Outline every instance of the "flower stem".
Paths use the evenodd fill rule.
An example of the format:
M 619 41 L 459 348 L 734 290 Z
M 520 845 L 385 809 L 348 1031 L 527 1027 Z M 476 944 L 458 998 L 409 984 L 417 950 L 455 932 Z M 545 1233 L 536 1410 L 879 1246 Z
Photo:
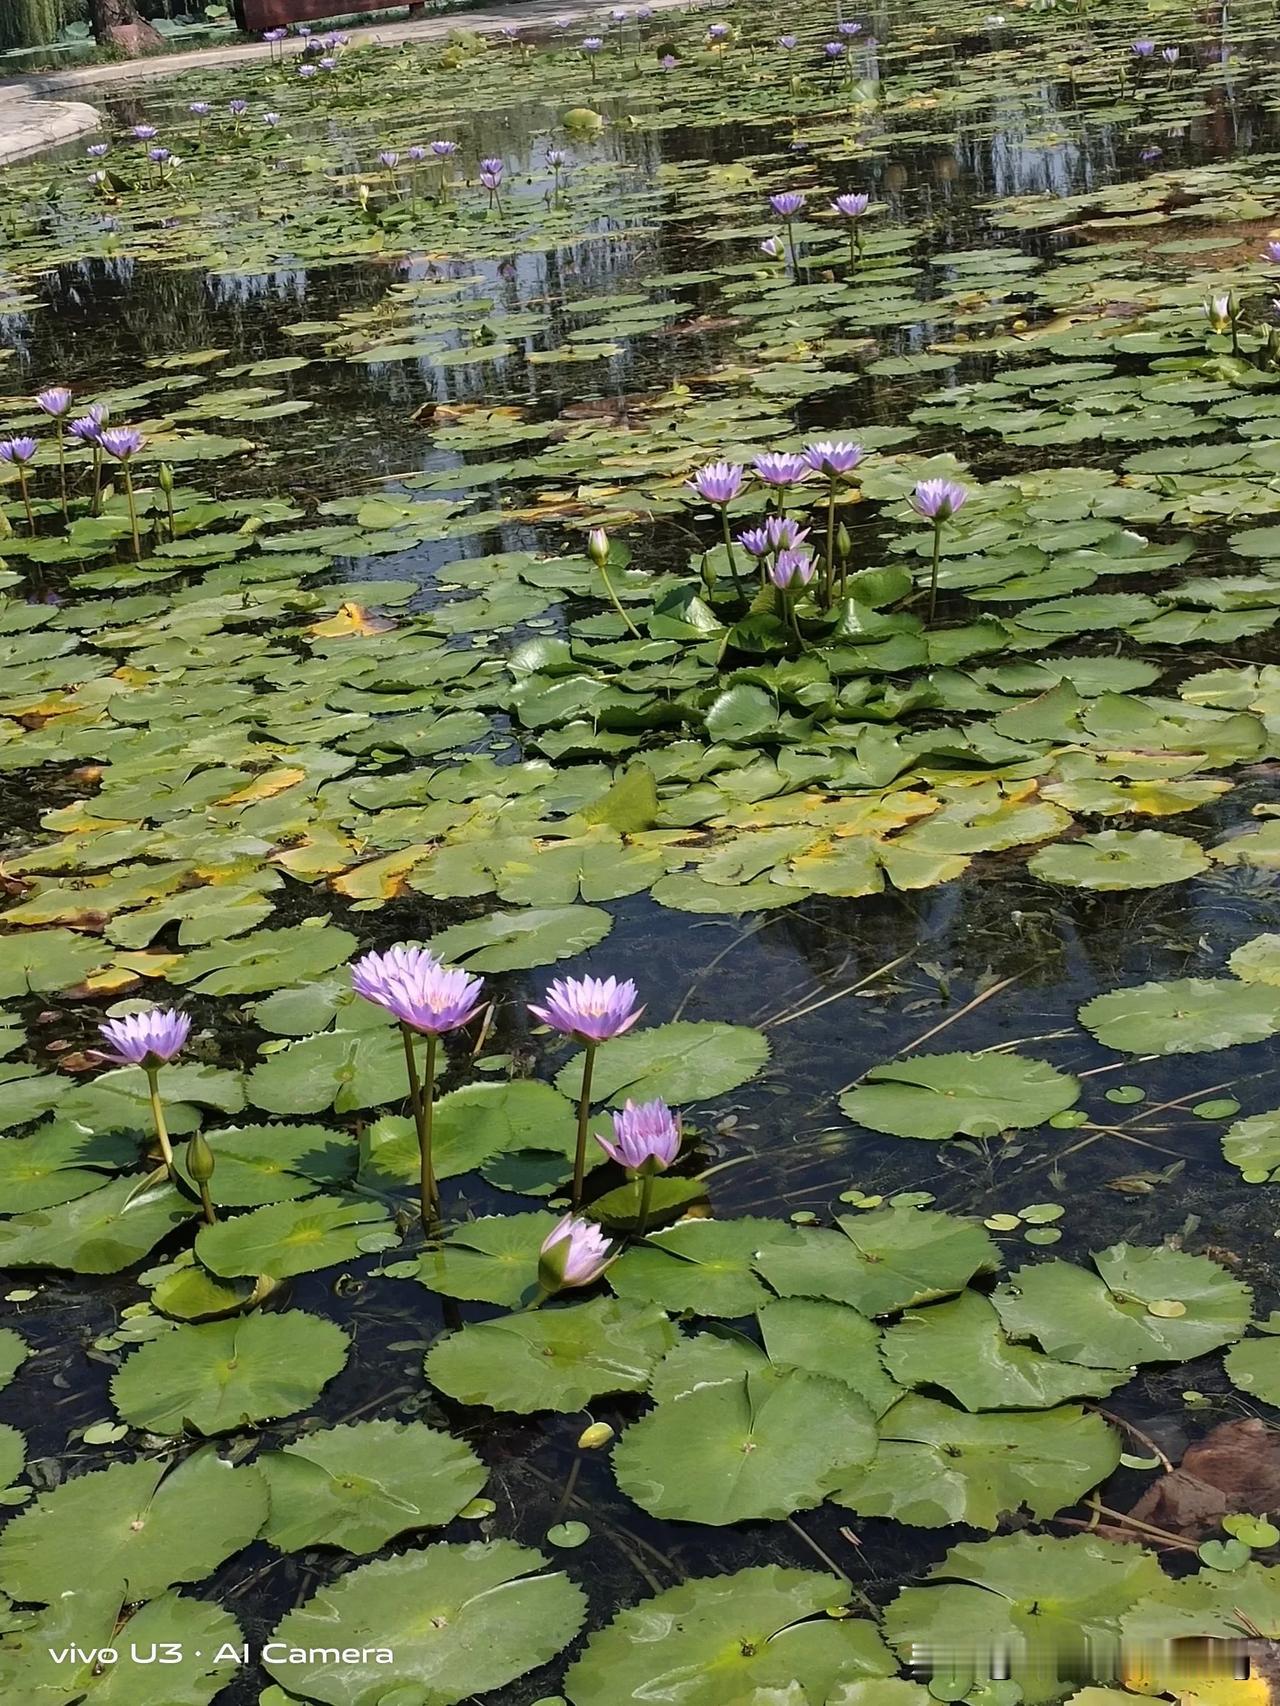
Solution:
M 637 1219 L 636 1237 L 641 1240 L 646 1236 L 653 1190 L 654 1174 L 650 1171 L 645 1171 L 641 1178 L 640 1200 Z
M 173 1155 L 159 1092 L 158 1077 L 158 1068 L 149 1066 L 144 1068 L 148 1082 L 151 1112 L 156 1136 L 168 1176 L 172 1179 L 174 1171 Z
M 211 1199 L 208 1182 L 201 1180 L 198 1186 L 204 1220 L 207 1225 L 214 1225 L 217 1221 L 216 1213 Z
M 929 621 L 933 622 L 936 612 L 940 547 L 942 524 L 940 520 L 935 518 L 930 586 Z
M 130 518 L 133 556 L 135 561 L 141 560 L 141 544 L 135 496 L 130 468 L 126 460 L 122 465 L 122 469 Z
M 627 613 L 621 605 L 608 573 L 606 564 L 602 562 L 597 565 L 611 602 L 626 628 L 635 639 L 642 641 L 643 637 Z
M 833 476 L 829 481 L 827 505 L 825 606 L 829 609 L 835 596 L 835 514 L 836 482 Z
M 578 1109 L 577 1136 L 572 1189 L 572 1205 L 575 1210 L 581 1207 L 584 1189 L 586 1155 L 591 1101 L 591 1084 L 595 1055 L 598 1044 L 589 1040 L 585 1045 L 581 1088 Z
M 420 1210 L 424 1231 L 430 1232 L 436 1195 L 431 1152 L 436 1039 L 429 1035 L 427 1053 L 427 1091 L 425 1101 L 414 1051 L 413 1033 L 410 1027 L 402 1023 L 400 1027 L 410 1090 L 410 1098 L 420 1152 Z
M 18 471 L 21 494 L 30 533 L 34 536 L 36 532 L 36 525 L 30 498 L 26 471 L 24 465 L 18 464 Z
M 96 518 L 100 513 L 101 503 L 102 469 L 102 451 L 96 444 L 93 449 L 93 492 L 90 509 L 90 514 Z
M 746 591 L 740 578 L 730 530 L 726 506 L 721 506 L 720 513 L 721 517 L 723 542 L 725 546 L 729 567 L 736 591 L 745 599 Z
M 61 505 L 64 521 L 69 517 L 66 476 L 65 445 L 60 426 L 58 436 L 58 452 Z

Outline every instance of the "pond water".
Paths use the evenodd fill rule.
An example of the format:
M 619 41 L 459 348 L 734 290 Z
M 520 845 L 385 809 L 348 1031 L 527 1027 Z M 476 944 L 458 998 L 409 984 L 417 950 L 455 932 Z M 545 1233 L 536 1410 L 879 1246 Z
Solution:
M 1196 1558 L 1219 1525 L 1080 1541 L 1089 1490 L 1122 1513 L 1189 1443 L 1280 1403 L 1275 1273 L 1280 967 L 1274 789 L 1280 709 L 1280 409 L 1269 242 L 1280 183 L 1272 9 L 930 4 L 819 18 L 751 5 L 656 15 L 506 42 L 366 48 L 111 90 L 105 158 L 71 150 L 0 175 L 3 435 L 35 433 L 31 523 L 10 472 L 0 627 L 5 1083 L 0 1199 L 11 1327 L 30 1350 L 0 1398 L 15 1444 L 0 1586 L 14 1602 L 0 1676 L 14 1701 L 379 1706 L 680 1701 L 686 1706 L 909 1705 L 921 1695 L 888 1680 L 915 1640 L 1025 1631 L 1038 1584 L 1062 1584 L 1061 1616 L 1160 1633 L 1161 1582 L 1203 1566 L 1183 1606 L 1199 1633 L 1222 1634 L 1237 1606 L 1277 1638 L 1273 1527 Z M 598 1058 L 597 1109 L 633 1090 L 684 1104 L 685 1153 L 656 1194 L 659 1220 L 754 1221 L 707 1266 L 632 1250 L 589 1295 L 623 1298 L 607 1339 L 543 1350 L 551 1376 L 465 1334 L 518 1306 L 571 1171 L 576 1050 L 527 1012 L 555 975 L 634 978 L 644 1018 Z M 444 1259 L 416 1223 L 417 1152 L 394 1031 L 349 993 L 348 959 L 409 940 L 485 976 L 491 1013 L 447 1042 L 439 1086 Z M 818 475 L 769 501 L 809 523 L 819 569 L 790 633 L 777 593 L 737 597 L 716 511 L 685 485 L 702 463 L 746 464 L 732 534 L 765 513 L 752 458 L 836 437 L 865 451 L 832 499 L 844 596 L 823 607 L 829 483 Z M 156 1000 L 193 1016 L 192 1042 L 160 1079 L 180 1160 L 191 1130 L 209 1135 L 221 1225 L 201 1233 L 190 1179 L 143 1188 L 144 1075 L 91 1057 L 105 1016 Z M 622 1609 L 688 1581 L 767 1566 L 847 1576 L 854 1613 L 757 1654 L 753 1642 L 849 1597 L 835 1581 L 750 1577 L 681 1625 L 665 1666 L 605 1629 Z M 90 452 L 68 451 L 69 512 L 38 390 L 60 384 L 136 426 L 137 552 L 120 474 L 97 503 Z M 233 1501 L 197 1453 L 149 1551 L 120 1537 L 143 1495 L 84 1478 L 186 1452 L 205 1433 L 239 1466 Z M 476 1453 L 484 1475 L 442 1463 L 428 1498 L 383 1431 L 353 1432 L 327 1471 L 281 1448 L 370 1423 L 430 1424 Z M 171 1696 L 145 1667 L 51 1665 L 49 1646 L 103 1644 L 119 1634 L 186 1645 Z M 257 1664 L 285 1613 L 291 1638 L 398 1648 L 401 1667 Z M 499 1543 L 542 1549 L 578 1588 L 500 1584 Z M 964 506 L 933 527 L 909 502 L 922 479 L 960 480 Z M 993 1706 L 1070 1691 L 1020 1672 L 966 1693 Z M 497 1257 L 456 1256 L 471 1221 L 509 1217 Z M 432 1555 L 437 1576 L 371 1572 L 442 1542 L 491 1550 Z M 210 1324 L 275 1320 L 284 1337 L 240 1348 Z M 918 1585 L 962 1541 L 970 1589 Z M 611 1452 L 576 1448 L 588 1420 L 640 1431 Z M 599 1210 L 620 1242 L 636 1230 L 634 1193 Z M 227 1639 L 250 1644 L 247 1666 L 192 1656 Z M 714 1394 L 746 1389 L 746 1443 Z M 289 1310 L 344 1330 L 335 1357 Z M 879 1427 L 880 1480 L 848 1442 Z M 362 1539 L 327 1546 L 353 1510 L 373 1513 Z M 237 1316 L 260 1272 L 276 1279 L 264 1309 Z M 584 549 L 594 526 L 611 539 L 606 578 Z M 587 1181 L 594 1200 L 624 1184 L 609 1165 Z M 860 191 L 869 208 L 845 221 L 831 198 Z M 789 226 L 768 198 L 803 192 Z M 571 1291 L 517 1327 L 582 1304 Z

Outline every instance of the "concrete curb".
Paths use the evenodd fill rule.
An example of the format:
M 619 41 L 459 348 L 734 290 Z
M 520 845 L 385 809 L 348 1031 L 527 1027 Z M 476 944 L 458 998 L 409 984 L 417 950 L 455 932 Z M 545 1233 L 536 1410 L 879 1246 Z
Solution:
M 21 161 L 47 149 L 103 129 L 103 117 L 99 109 L 82 102 L 42 100 L 20 84 L 0 88 L 0 164 Z

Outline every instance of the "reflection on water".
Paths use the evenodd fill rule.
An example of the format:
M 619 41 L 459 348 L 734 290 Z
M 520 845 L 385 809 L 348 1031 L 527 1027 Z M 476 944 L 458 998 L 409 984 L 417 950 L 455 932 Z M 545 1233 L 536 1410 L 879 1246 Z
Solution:
M 1017 855 L 984 855 L 958 883 L 864 900 L 810 899 L 781 911 L 736 919 L 671 913 L 639 897 L 614 903 L 615 929 L 591 963 L 640 980 L 652 1020 L 712 1018 L 764 1026 L 774 1052 L 766 1075 L 731 1098 L 699 1138 L 719 1212 L 829 1213 L 842 1191 L 932 1191 L 942 1207 L 990 1212 L 1048 1199 L 1067 1203 L 1061 1252 L 1072 1258 L 1126 1235 L 1149 1243 L 1196 1216 L 1222 1247 L 1257 1245 L 1262 1197 L 1224 1177 L 1216 1125 L 1191 1112 L 1229 1073 L 1237 1088 L 1269 1072 L 1266 1048 L 1117 1066 L 1074 1022 L 1081 1001 L 1115 984 L 1217 971 L 1227 947 L 1277 923 L 1276 898 L 1247 872 L 1121 895 L 1064 894 L 1030 878 Z M 384 312 L 389 302 L 418 301 L 427 328 L 433 299 L 412 288 L 451 282 L 478 314 L 531 315 L 510 356 L 461 367 L 433 359 L 321 360 L 272 382 L 315 405 L 310 414 L 255 425 L 261 455 L 216 477 L 239 491 L 286 491 L 309 502 L 398 476 L 446 475 L 468 457 L 436 448 L 413 416 L 427 402 L 517 402 L 542 421 L 586 400 L 624 400 L 710 368 L 733 348 L 722 280 L 674 286 L 687 336 L 662 328 L 627 339 L 621 354 L 587 366 L 530 363 L 534 350 L 559 347 L 575 326 L 574 300 L 622 293 L 658 275 L 707 271 L 742 260 L 743 245 L 671 213 L 670 169 L 690 160 L 790 159 L 792 130 L 734 125 L 632 132 L 620 123 L 575 152 L 580 169 L 607 162 L 648 205 L 598 221 L 561 247 L 473 261 L 420 254 L 309 267 L 290 255 L 283 227 L 278 263 L 259 271 L 184 269 L 126 256 L 59 266 L 35 282 L 36 305 L 0 312 L 0 342 L 13 349 L 8 389 L 24 393 L 58 380 L 85 392 L 145 377 L 141 364 L 182 350 L 225 349 L 227 365 L 299 352 L 290 325 Z M 1142 174 L 1141 149 L 1160 146 L 1165 165 L 1187 166 L 1273 145 L 1276 123 L 1263 98 L 1231 75 L 1229 57 L 1205 113 L 1148 135 L 1102 117 L 1081 124 L 1069 74 L 1006 85 L 941 135 L 926 109 L 881 113 L 861 131 L 869 181 L 895 223 L 920 228 L 921 298 L 956 290 L 955 252 L 999 242 L 1041 257 L 1053 239 L 991 230 L 984 204 L 1005 195 L 1068 196 Z M 874 1064 L 926 1040 L 931 1048 L 996 1049 L 1024 1042 L 1055 1065 L 1094 1074 L 1084 1104 L 1097 1129 L 1024 1133 L 1017 1142 L 936 1146 L 849 1133 L 833 1098 Z M 488 1420 L 425 1393 L 419 1373 L 421 1349 L 440 1325 L 439 1304 L 422 1287 L 355 1280 L 336 1305 L 358 1332 L 341 1399 L 350 1414 L 420 1413 L 477 1442 L 493 1470 L 498 1532 L 538 1545 L 553 1514 L 581 1417 Z M 815 1557 L 794 1525 L 689 1532 L 650 1521 L 618 1496 L 605 1462 L 588 1461 L 578 1490 L 603 1545 L 587 1583 L 597 1624 L 617 1602 L 690 1572 L 770 1560 L 810 1565 Z M 804 1515 L 798 1525 L 877 1601 L 943 1549 L 939 1538 L 872 1521 L 844 1530 L 845 1512 Z M 560 544 L 558 529 L 505 520 L 470 537 L 334 567 L 338 577 L 417 578 L 429 601 L 436 571 L 457 557 Z M 276 1558 L 264 1548 L 226 1567 L 212 1585 L 258 1641 L 312 1579 L 307 1557 Z M 461 128 L 464 148 L 502 151 L 516 196 L 546 196 L 545 149 L 556 114 L 537 102 Z M 104 1330 L 133 1291 L 54 1281 L 23 1326 L 50 1354 Z M 804 428 L 900 422 L 937 377 L 899 384 L 851 375 L 848 389 L 802 403 L 795 419 Z M 64 1393 L 56 1417 L 33 1419 L 32 1455 L 60 1450 L 68 1430 L 108 1413 L 101 1364 L 89 1384 Z M 1262 769 L 1222 800 L 1180 820 L 1203 843 L 1246 821 L 1273 781 Z M 949 47 L 903 66 L 865 36 L 857 47 L 857 76 L 926 89 L 945 69 Z M 331 172 L 357 171 L 372 141 L 356 120 L 316 120 Z M 392 902 L 376 917 L 380 942 L 431 933 L 440 908 L 418 897 Z M 538 1057 L 514 977 L 492 1040 L 522 1059 Z M 947 333 L 945 317 L 882 329 L 883 353 L 907 353 Z M 187 98 L 151 88 L 110 98 L 116 119 L 161 115 Z M 677 561 L 679 532 L 665 523 L 636 545 L 646 568 Z M 464 1213 L 511 1207 L 509 1197 L 455 1182 L 449 1208 Z M 295 1282 L 296 1301 L 334 1311 L 331 1275 Z M 1104 1090 L 1119 1081 L 1142 1085 L 1149 1097 L 1137 1112 L 1106 1103 Z M 1007 448 L 966 445 L 984 476 L 1015 466 Z M 996 24 L 963 51 L 998 67 L 1004 38 Z M 526 1706 L 548 1690 L 536 1675 L 502 1693 L 503 1706 Z M 1156 1377 L 1134 1406 L 1157 1414 L 1176 1398 Z M 1177 1386 L 1222 1387 L 1220 1369 L 1178 1370 Z M 231 1706 L 250 1706 L 257 1688 L 245 1677 L 222 1697 Z M 595 1413 L 619 1427 L 639 1406 L 621 1401 Z M 1225 53 L 1225 38 L 1196 46 L 1201 65 Z M 290 901 L 300 915 L 328 905 L 299 892 Z M 988 371 L 976 358 L 956 370 L 961 381 Z M 874 13 L 867 34 L 890 35 L 887 17 Z M 466 319 L 448 331 L 453 348 L 468 335 Z M 1240 661 L 1267 650 L 1258 642 L 1235 649 Z

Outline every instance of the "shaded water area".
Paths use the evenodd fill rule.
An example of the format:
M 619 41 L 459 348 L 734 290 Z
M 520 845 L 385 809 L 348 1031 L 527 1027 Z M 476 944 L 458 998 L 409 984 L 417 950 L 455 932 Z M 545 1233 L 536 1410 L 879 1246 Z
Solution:
M 609 26 L 597 73 L 553 38 L 440 69 L 438 53 L 360 53 L 318 94 L 284 70 L 121 88 L 107 102 L 115 182 L 86 191 L 80 150 L 0 178 L 0 339 L 7 432 L 32 426 L 31 393 L 61 383 L 148 430 L 143 561 L 131 563 L 122 494 L 66 547 L 54 465 L 42 452 L 34 546 L 11 480 L 0 674 L 7 949 L 57 930 L 67 976 L 4 978 L 18 1136 L 65 1116 L 93 1131 L 148 1130 L 137 1088 L 127 1118 L 84 1098 L 97 1025 L 116 996 L 180 1002 L 196 1019 L 191 1057 L 225 1075 L 207 1095 L 184 1080 L 175 1132 L 297 1118 L 361 1139 L 390 1115 L 410 1141 L 400 1078 L 334 1106 L 310 1076 L 243 1079 L 344 1018 L 344 951 L 307 960 L 305 927 L 347 930 L 361 949 L 426 940 L 511 908 L 561 908 L 523 963 L 455 935 L 497 1003 L 481 1038 L 449 1049 L 441 1087 L 553 1078 L 571 1055 L 526 1012 L 553 975 L 634 977 L 648 1027 L 712 1022 L 764 1036 L 768 1058 L 721 1093 L 687 1096 L 684 1176 L 706 1182 L 696 1212 L 822 1227 L 897 1199 L 988 1222 L 1005 1268 L 1170 1240 L 1253 1288 L 1256 1320 L 1275 1308 L 1275 1134 L 1251 1165 L 1223 1158 L 1224 1132 L 1277 1104 L 1275 939 L 1238 976 L 1260 1004 L 1239 1026 L 1188 1001 L 1136 1031 L 1077 1018 L 1093 998 L 1146 983 L 1230 979 L 1229 956 L 1280 925 L 1275 883 L 1277 541 L 1257 539 L 1280 506 L 1270 275 L 1258 258 L 1280 205 L 1275 19 L 1260 5 L 1173 16 L 894 5 L 859 15 L 860 33 L 747 7 Z M 497 1312 L 404 1276 L 420 1244 L 403 1153 L 381 1173 L 363 1152 L 359 1183 L 405 1236 L 283 1279 L 269 1303 L 337 1321 L 351 1337 L 346 1366 L 300 1414 L 229 1434 L 237 1463 L 332 1424 L 396 1418 L 446 1428 L 480 1455 L 493 1507 L 389 1543 L 381 1558 L 443 1538 L 543 1546 L 587 1593 L 586 1635 L 638 1600 L 690 1578 L 769 1564 L 840 1571 L 877 1611 L 981 1527 L 913 1525 L 832 1502 L 723 1526 L 654 1516 L 620 1491 L 607 1453 L 575 1450 L 589 1414 L 466 1405 L 423 1377 L 422 1358 L 448 1332 Z M 686 499 L 692 469 L 822 436 L 865 444 L 858 498 L 841 497 L 854 570 L 911 571 L 916 585 L 810 621 L 805 653 L 739 622 L 710 510 Z M 109 1382 L 134 1343 L 168 1335 L 138 1279 L 191 1245 L 185 1225 L 117 1273 L 39 1260 L 39 1230 L 17 1232 L 8 1318 L 34 1353 L 0 1397 L 0 1419 L 21 1431 L 35 1487 L 166 1448 L 165 1429 L 86 1444 L 81 1432 L 116 1416 Z M 897 1136 L 839 1107 L 877 1065 L 951 1052 L 1040 1060 L 1080 1081 L 1068 1109 L 972 1135 Z M 1219 1348 L 1158 1359 L 1099 1401 L 1175 1459 L 1215 1425 L 1275 1410 L 1227 1376 Z M 185 1589 L 230 1611 L 255 1652 L 286 1613 L 365 1558 L 254 1539 Z M 445 1224 L 561 1204 L 567 1158 L 526 1129 L 513 1154 L 443 1179 Z M 976 495 L 943 538 L 938 637 L 920 636 L 933 539 L 904 502 L 917 477 L 958 475 Z M 662 807 L 565 876 L 558 843 L 612 832 L 590 809 L 637 763 L 654 773 Z M 1113 831 L 1162 834 L 1116 882 L 1027 860 Z M 262 977 L 183 972 L 183 956 L 294 929 Z M 758 245 L 783 231 L 767 195 L 805 189 L 796 280 Z M 631 642 L 582 546 L 597 523 L 631 556 L 612 560 L 622 605 L 645 637 Z M 563 1654 L 482 1697 L 509 1706 L 560 1697 Z M 284 1702 L 255 1663 L 221 1681 L 223 1706 Z M 460 143 L 451 189 L 404 151 L 440 134 Z M 864 253 L 825 207 L 846 190 L 871 194 Z M 586 1407 L 621 1434 L 652 1407 L 638 1389 Z M 860 834 L 891 850 L 846 880 L 823 863 Z M 1128 1511 L 1153 1471 L 1123 1466 L 1102 1483 L 1107 1507 Z M 1241 343 L 1206 326 L 1202 297 L 1234 291 Z M 134 124 L 153 124 L 187 164 L 147 167 Z M 298 1697 L 411 1706 L 463 1695 L 307 1693 Z M 757 1706 L 747 1681 L 689 1695 L 695 1706 Z M 175 466 L 180 526 L 165 535 L 158 458 Z M 1071 1504 L 1065 1523 L 1014 1515 L 1003 1527 L 1066 1537 L 1082 1523 Z M 684 1325 L 759 1340 L 751 1315 L 709 1324 L 689 1305 Z M 13 1700 L 69 1699 L 15 1664 Z M 215 882 L 232 890 L 225 913 L 172 903 Z M 586 1544 L 556 1553 L 543 1537 L 566 1519 L 589 1525 Z M 497 203 L 476 181 L 481 156 L 505 162 Z M 353 604 L 371 632 L 314 629 Z M 955 827 L 930 841 L 921 828 L 940 798 Z M 598 1688 L 572 1701 L 686 1698 Z M 113 1702 L 160 1701 L 122 1672 Z M 706 22 L 725 17 L 733 47 L 707 51 Z M 861 827 L 853 802 L 875 796 L 884 823 Z M 1175 1546 L 1160 1561 L 1176 1577 L 1200 1561 Z M 75 454 L 72 493 L 85 506 L 88 458 Z M 564 131 L 572 104 L 606 120 Z

